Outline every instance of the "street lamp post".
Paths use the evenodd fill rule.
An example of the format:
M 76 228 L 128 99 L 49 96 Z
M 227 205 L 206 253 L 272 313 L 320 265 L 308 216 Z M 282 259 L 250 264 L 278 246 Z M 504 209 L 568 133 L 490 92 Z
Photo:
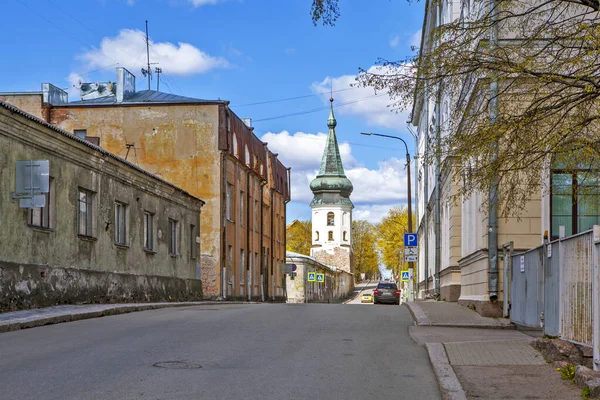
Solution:
M 411 186 L 410 161 L 410 156 L 407 144 L 402 138 L 396 136 L 381 134 L 370 132 L 361 132 L 362 135 L 375 136 L 385 137 L 402 141 L 405 147 L 406 151 L 407 173 L 407 184 L 408 206 L 408 229 L 409 233 L 413 233 L 412 226 L 412 209 Z M 413 273 L 410 274 L 413 275 L 414 271 L 414 262 L 409 262 L 409 268 Z M 410 296 L 409 301 L 412 301 L 413 293 L 414 289 L 411 287 L 410 292 Z M 412 277 L 411 279 L 411 286 L 414 284 Z

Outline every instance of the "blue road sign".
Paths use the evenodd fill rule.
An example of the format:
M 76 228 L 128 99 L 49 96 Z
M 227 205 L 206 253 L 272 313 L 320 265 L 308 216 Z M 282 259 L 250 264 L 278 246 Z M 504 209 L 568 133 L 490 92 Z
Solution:
M 405 233 L 404 236 L 404 246 L 407 247 L 416 247 L 418 244 L 418 234 L 416 233 Z
M 409 271 L 402 271 L 401 274 L 401 280 L 404 282 L 408 282 L 409 280 Z
M 315 282 L 316 280 L 315 272 L 309 272 L 308 275 L 308 281 L 311 282 Z
M 298 269 L 297 268 L 296 264 L 292 264 L 291 269 L 292 272 L 294 272 Z

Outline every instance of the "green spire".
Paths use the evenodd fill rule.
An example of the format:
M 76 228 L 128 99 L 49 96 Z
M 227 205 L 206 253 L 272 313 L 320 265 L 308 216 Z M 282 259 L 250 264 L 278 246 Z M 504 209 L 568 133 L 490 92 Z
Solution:
M 316 178 L 311 182 L 310 187 L 315 195 L 310 205 L 325 204 L 340 204 L 353 206 L 349 198 L 353 188 L 352 183 L 345 175 L 335 131 L 337 123 L 333 110 L 333 98 L 331 98 L 330 114 L 327 123 L 329 130 L 321 163 L 319 172 Z

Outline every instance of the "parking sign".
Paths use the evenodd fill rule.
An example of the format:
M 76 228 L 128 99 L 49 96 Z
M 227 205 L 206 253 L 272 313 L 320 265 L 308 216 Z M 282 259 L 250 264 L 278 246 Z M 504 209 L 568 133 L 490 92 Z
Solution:
M 407 247 L 416 247 L 418 244 L 418 234 L 416 233 L 405 233 L 404 236 L 404 246 Z

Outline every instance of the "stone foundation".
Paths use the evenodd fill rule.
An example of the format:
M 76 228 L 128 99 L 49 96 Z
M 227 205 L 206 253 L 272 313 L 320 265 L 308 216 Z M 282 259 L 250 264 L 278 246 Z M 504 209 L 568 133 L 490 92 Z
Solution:
M 458 283 L 453 285 L 443 286 L 440 289 L 440 300 L 450 302 L 457 302 L 460 296 L 461 291 L 461 287 Z M 433 295 L 433 291 L 432 289 L 432 293 Z
M 503 315 L 503 303 L 500 301 L 493 302 L 489 301 L 464 299 L 459 299 L 458 304 L 465 307 L 470 308 L 478 312 L 482 317 L 501 318 Z
M 160 276 L 138 275 L 91 270 L 0 262 L 0 312 L 51 306 L 62 304 L 117 303 L 180 301 L 198 301 L 203 299 L 202 284 L 200 280 Z

